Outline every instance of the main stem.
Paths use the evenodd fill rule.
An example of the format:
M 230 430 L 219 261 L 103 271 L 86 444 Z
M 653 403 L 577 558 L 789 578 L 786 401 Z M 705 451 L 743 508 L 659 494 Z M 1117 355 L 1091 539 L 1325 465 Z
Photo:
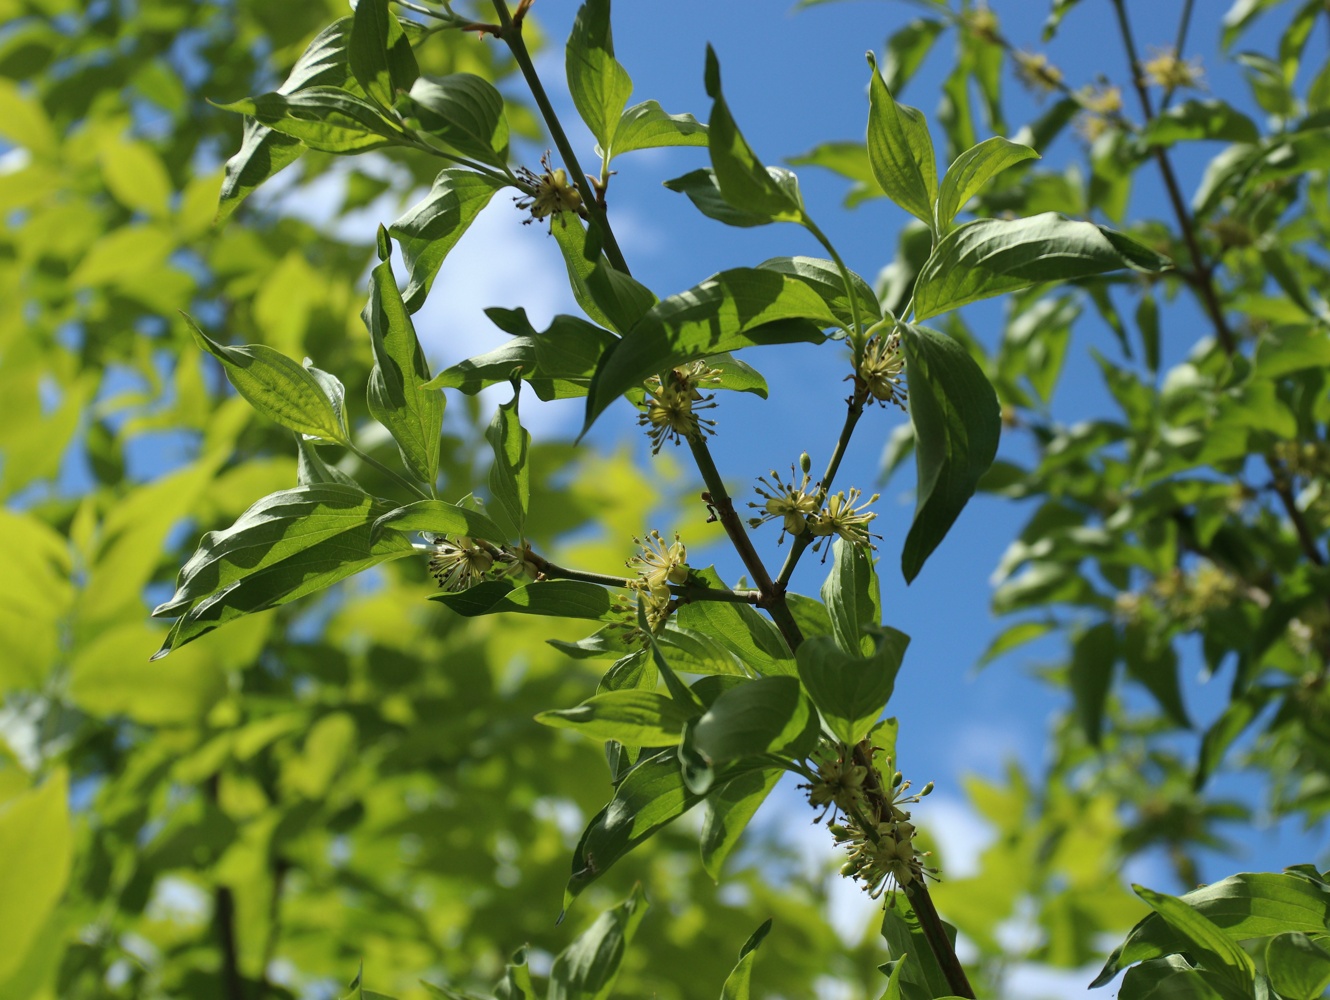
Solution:
M 792 652 L 797 651 L 804 638 L 785 597 L 788 574 L 782 571 L 781 580 L 773 580 L 754 546 L 701 433 L 687 439 L 690 449 L 709 492 L 706 498 L 755 584 L 760 597 L 752 603 L 767 610 Z M 629 270 L 601 204 L 591 188 L 532 63 L 521 34 L 521 20 L 510 13 L 505 0 L 492 0 L 500 22 L 499 36 L 509 45 L 591 218 L 601 231 L 605 254 L 614 268 L 628 274 Z M 947 979 L 949 988 L 958 996 L 973 998 L 975 994 L 948 937 L 925 884 L 919 880 L 904 888 L 930 946 Z M 857 385 L 850 402 L 848 417 L 823 480 L 824 493 L 838 468 L 850 436 L 862 412 L 866 398 Z M 847 272 L 837 258 L 852 308 L 857 312 L 857 304 Z M 875 796 L 884 804 L 886 796 L 878 783 Z M 868 772 L 876 776 L 876 770 L 868 759 Z M 834 254 L 824 236 L 820 238 Z

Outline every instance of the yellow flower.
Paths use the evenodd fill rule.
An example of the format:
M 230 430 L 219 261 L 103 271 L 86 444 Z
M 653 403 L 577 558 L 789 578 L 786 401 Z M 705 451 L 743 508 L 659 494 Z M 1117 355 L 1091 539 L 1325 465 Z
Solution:
M 715 421 L 698 417 L 696 410 L 716 407 L 711 395 L 702 395 L 698 385 L 718 382 L 721 374 L 719 369 L 710 368 L 703 360 L 672 370 L 668 384 L 662 385 L 659 376 L 654 376 L 645 383 L 646 395 L 645 410 L 638 418 L 639 424 L 648 428 L 648 435 L 652 443 L 652 453 L 656 455 L 666 440 L 674 440 L 676 444 L 685 439 L 693 440 L 703 432 L 714 433 Z
M 629 561 L 630 568 L 637 565 L 640 583 L 650 595 L 656 598 L 669 598 L 669 584 L 682 584 L 687 582 L 689 572 L 686 562 L 686 549 L 676 533 L 674 543 L 667 543 L 658 531 L 652 530 L 644 543 L 635 537 L 634 541 L 642 547 L 642 553 Z
M 857 373 L 859 379 L 874 398 L 883 403 L 893 403 L 903 409 L 908 394 L 903 383 L 904 369 L 904 358 L 900 350 L 900 339 L 898 334 L 883 335 L 879 333 L 871 339 L 866 348 Z
M 1061 88 L 1063 84 L 1063 72 L 1048 61 L 1047 56 L 1041 53 L 1014 52 L 1017 76 L 1026 87 L 1038 94 L 1044 94 Z
M 551 226 L 554 218 L 568 212 L 573 212 L 585 218 L 586 212 L 580 192 L 569 180 L 565 170 L 552 168 L 551 155 L 548 150 L 541 159 L 542 172 L 539 176 L 525 166 L 517 171 L 518 179 L 523 182 L 525 196 L 514 199 L 519 209 L 530 213 L 524 224 L 540 219 L 551 218 Z
M 494 558 L 490 553 L 467 537 L 459 537 L 452 539 L 436 537 L 432 544 L 432 556 L 429 563 L 429 571 L 436 579 L 443 590 L 454 593 L 466 590 L 482 581 L 493 566 Z
M 1204 72 L 1199 57 L 1191 60 L 1184 60 L 1179 57 L 1176 48 L 1153 49 L 1153 57 L 1140 65 L 1143 82 L 1169 90 L 1198 88 L 1202 85 Z
M 808 518 L 817 512 L 816 490 L 810 491 L 810 477 L 806 453 L 801 459 L 804 471 L 798 486 L 794 485 L 795 466 L 791 466 L 791 484 L 785 484 L 774 470 L 770 471 L 771 481 L 759 476 L 760 485 L 754 489 L 764 500 L 762 504 L 749 502 L 748 507 L 763 510 L 764 514 L 749 519 L 750 526 L 754 528 L 777 518 L 782 519 L 782 530 L 778 544 L 786 532 L 797 537 L 807 529 Z
M 871 545 L 872 534 L 867 530 L 867 525 L 877 516 L 875 512 L 869 512 L 864 509 L 879 499 L 879 494 L 874 494 L 856 507 L 862 494 L 858 488 L 851 488 L 848 494 L 841 492 L 827 498 L 826 507 L 808 521 L 808 527 L 813 535 L 825 537 L 835 534 L 852 544 L 861 545 Z

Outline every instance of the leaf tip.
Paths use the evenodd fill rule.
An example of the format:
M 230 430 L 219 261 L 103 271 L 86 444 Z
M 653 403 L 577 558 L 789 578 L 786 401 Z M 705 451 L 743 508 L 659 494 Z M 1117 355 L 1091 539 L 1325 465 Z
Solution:
M 379 224 L 376 235 L 376 248 L 379 260 L 385 263 L 389 258 L 391 254 L 391 240 L 387 229 L 383 224 Z
M 707 95 L 715 100 L 720 94 L 720 69 L 718 59 L 713 48 L 709 42 L 707 46 L 704 80 Z

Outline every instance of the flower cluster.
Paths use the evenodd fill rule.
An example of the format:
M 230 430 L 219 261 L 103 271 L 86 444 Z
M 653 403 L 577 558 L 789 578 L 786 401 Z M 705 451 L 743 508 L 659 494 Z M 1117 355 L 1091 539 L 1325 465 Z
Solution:
M 567 212 L 573 212 L 586 218 L 586 212 L 580 192 L 569 180 L 566 172 L 563 168 L 553 169 L 548 150 L 541 159 L 542 173 L 538 175 L 526 167 L 519 168 L 517 175 L 524 185 L 527 195 L 514 199 L 519 210 L 530 212 L 530 217 L 524 220 L 524 224 L 547 218 L 553 219 Z
M 861 504 L 857 503 L 862 495 L 858 488 L 852 487 L 847 494 L 843 492 L 827 497 L 825 507 L 808 521 L 808 530 L 816 537 L 839 536 L 851 544 L 871 546 L 873 537 L 878 537 L 869 532 L 867 526 L 878 515 L 865 509 L 879 499 L 879 494 L 873 494 Z
M 899 334 L 894 333 L 889 335 L 877 334 L 869 340 L 856 373 L 858 379 L 873 397 L 884 404 L 892 403 L 904 410 L 907 392 L 903 382 L 905 361 L 901 352 Z
M 631 596 L 616 598 L 614 604 L 619 620 L 613 627 L 625 631 L 628 641 L 647 641 L 639 625 L 638 604 L 640 600 L 647 627 L 653 635 L 660 633 L 676 605 L 669 587 L 687 582 L 690 572 L 686 563 L 686 548 L 676 534 L 673 542 L 668 542 L 658 531 L 652 530 L 645 541 L 633 538 L 643 551 L 628 561 L 629 568 L 637 570 L 637 577 L 628 583 Z
M 1200 59 L 1185 60 L 1179 57 L 1176 48 L 1155 49 L 1151 58 L 1142 62 L 1140 66 L 1143 82 L 1169 90 L 1184 89 L 1196 89 L 1202 86 L 1204 73 Z
M 1063 87 L 1063 72 L 1048 60 L 1047 56 L 1041 53 L 1017 52 L 1014 55 L 1017 75 L 1021 82 L 1034 93 L 1041 96 Z
M 657 454 L 665 441 L 672 440 L 677 444 L 683 439 L 694 440 L 703 433 L 714 433 L 715 421 L 699 417 L 696 410 L 715 408 L 713 397 L 702 393 L 698 386 L 719 383 L 721 371 L 708 366 L 705 361 L 698 361 L 684 367 L 672 369 L 664 385 L 658 375 L 648 379 L 645 385 L 644 411 L 638 418 L 639 424 L 647 428 L 652 445 L 652 453 Z
M 749 525 L 754 528 L 778 518 L 782 520 L 782 530 L 778 542 L 782 541 L 785 533 L 795 536 L 801 535 L 807 528 L 808 518 L 818 512 L 817 490 L 815 486 L 810 490 L 810 476 L 811 460 L 805 452 L 800 459 L 802 477 L 798 485 L 794 485 L 795 469 L 791 465 L 791 480 L 789 484 L 783 482 L 775 470 L 770 471 L 771 481 L 759 476 L 760 485 L 754 489 L 765 502 L 761 503 L 749 502 L 748 507 L 761 510 L 763 514 L 749 519 Z
M 809 790 L 810 805 L 824 809 L 819 822 L 829 809 L 845 812 L 844 823 L 835 822 L 835 812 L 828 826 L 838 845 L 846 849 L 849 855 L 841 870 L 843 876 L 862 882 L 871 898 L 877 899 L 887 890 L 910 885 L 926 876 L 936 877 L 938 871 L 923 864 L 929 853 L 919 851 L 914 843 L 915 831 L 907 806 L 918 802 L 933 790 L 931 781 L 917 794 L 909 794 L 910 784 L 899 771 L 893 772 L 890 789 L 868 788 L 869 766 L 852 764 L 852 749 L 841 743 L 835 749 L 813 756 L 818 779 L 803 787 Z M 875 750 L 867 740 L 859 745 L 871 763 Z M 890 757 L 885 762 L 890 772 Z
M 1087 140 L 1093 142 L 1109 130 L 1116 115 L 1122 110 L 1123 102 L 1120 88 L 1113 86 L 1086 86 L 1077 92 L 1076 98 L 1082 110 L 1077 119 L 1076 127 L 1079 134 Z
M 487 579 L 539 579 L 540 573 L 526 549 L 507 545 L 501 546 L 463 536 L 450 537 L 435 535 L 428 537 L 429 571 L 436 579 L 441 589 L 451 593 L 464 591 Z
M 811 757 L 817 777 L 810 783 L 797 786 L 808 789 L 809 804 L 824 811 L 813 822 L 821 822 L 830 810 L 833 823 L 840 812 L 853 816 L 862 810 L 865 802 L 864 784 L 868 773 L 868 767 L 852 763 L 851 748 L 841 742 L 832 749 L 820 748 Z

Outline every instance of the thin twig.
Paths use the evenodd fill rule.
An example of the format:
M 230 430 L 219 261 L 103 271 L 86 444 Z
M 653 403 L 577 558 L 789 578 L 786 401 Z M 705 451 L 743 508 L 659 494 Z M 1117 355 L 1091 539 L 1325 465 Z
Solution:
M 1185 45 L 1193 10 L 1194 0 L 1185 0 L 1183 10 L 1180 17 L 1173 53 L 1176 58 L 1181 59 Z M 1161 100 L 1161 111 L 1167 110 L 1177 90 L 1176 84 L 1170 81 Z

